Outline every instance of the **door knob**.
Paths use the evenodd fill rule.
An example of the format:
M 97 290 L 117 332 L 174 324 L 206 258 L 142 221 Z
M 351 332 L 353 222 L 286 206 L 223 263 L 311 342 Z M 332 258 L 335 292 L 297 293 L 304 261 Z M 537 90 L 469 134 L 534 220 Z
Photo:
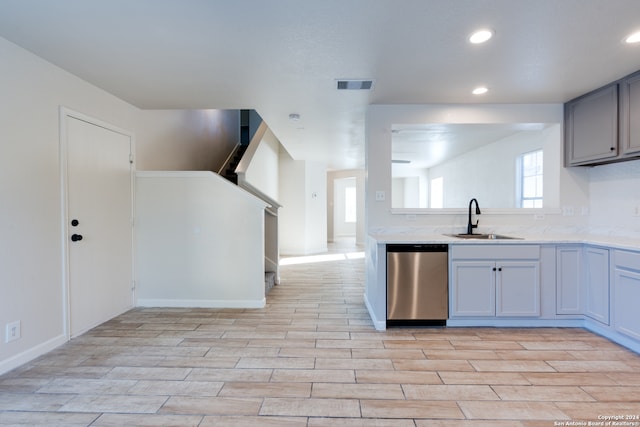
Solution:
M 71 236 L 71 240 L 74 242 L 79 241 L 83 239 L 83 236 L 79 234 L 74 234 Z
M 71 224 L 74 228 L 75 227 L 79 225 L 79 221 L 77 219 L 73 219 L 71 222 Z

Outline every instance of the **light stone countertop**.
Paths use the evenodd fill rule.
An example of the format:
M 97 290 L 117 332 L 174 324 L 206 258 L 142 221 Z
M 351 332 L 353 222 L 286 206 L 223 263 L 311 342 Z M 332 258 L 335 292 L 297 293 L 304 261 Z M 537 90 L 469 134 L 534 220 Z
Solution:
M 640 238 L 634 237 L 626 237 L 618 235 L 613 235 L 582 233 L 542 233 L 528 234 L 516 231 L 500 232 L 494 233 L 518 238 L 516 239 L 466 239 L 453 237 L 437 232 L 408 232 L 374 233 L 368 235 L 379 244 L 489 244 L 493 245 L 518 244 L 586 244 L 616 249 L 640 251 Z M 482 230 L 476 234 L 483 234 Z

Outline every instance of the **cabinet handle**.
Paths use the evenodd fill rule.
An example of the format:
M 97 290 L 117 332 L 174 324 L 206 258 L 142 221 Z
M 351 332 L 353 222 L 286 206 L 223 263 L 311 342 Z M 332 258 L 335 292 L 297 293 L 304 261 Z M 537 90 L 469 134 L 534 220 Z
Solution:
M 493 270 L 494 271 L 498 270 L 494 267 Z
M 498 267 L 498 271 L 502 271 L 502 270 L 501 266 L 499 269 Z
M 615 147 L 610 147 L 610 150 L 613 151 L 615 150 Z

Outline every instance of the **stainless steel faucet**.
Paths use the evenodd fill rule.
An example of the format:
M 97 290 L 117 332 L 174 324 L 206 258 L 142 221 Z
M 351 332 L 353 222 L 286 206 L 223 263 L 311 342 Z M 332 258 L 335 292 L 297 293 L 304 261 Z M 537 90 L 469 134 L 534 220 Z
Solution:
M 472 198 L 469 203 L 468 214 L 468 220 L 467 233 L 465 234 L 473 234 L 473 229 L 478 227 L 479 220 L 476 220 L 476 224 L 472 224 L 472 205 L 475 201 L 476 208 L 475 212 L 477 216 L 482 213 L 481 212 L 476 198 Z

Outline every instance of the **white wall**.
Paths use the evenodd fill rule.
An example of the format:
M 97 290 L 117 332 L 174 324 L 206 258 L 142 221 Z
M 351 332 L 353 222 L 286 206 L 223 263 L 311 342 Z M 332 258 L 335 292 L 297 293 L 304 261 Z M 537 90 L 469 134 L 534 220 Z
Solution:
M 587 168 L 590 180 L 589 187 L 589 192 L 591 200 L 590 207 L 590 227 L 595 232 L 612 234 L 630 237 L 640 238 L 640 160 L 631 161 L 598 166 L 591 168 Z
M 302 255 L 327 251 L 327 180 L 325 167 L 321 163 L 294 160 L 284 151 L 280 157 L 280 170 L 279 201 L 282 205 L 279 211 L 279 233 L 280 253 L 287 255 Z
M 272 199 L 277 201 L 279 198 L 279 174 L 280 142 L 268 128 L 253 155 L 245 173 L 245 181 Z
M 304 195 L 306 191 L 305 172 L 305 163 L 302 161 L 294 161 L 287 153 L 283 151 L 280 157 L 280 175 L 279 192 L 280 196 L 279 201 L 282 206 L 279 211 L 279 236 L 280 254 L 306 254 L 306 205 Z
M 303 195 L 306 206 L 306 227 L 307 236 L 306 253 L 312 253 L 325 252 L 327 249 L 327 187 L 326 166 L 322 163 L 309 161 L 305 161 L 306 166 L 305 171 L 305 178 L 306 188 Z
M 128 130 L 135 129 L 138 109 L 58 68 L 0 37 L 0 142 L 0 332 L 0 374 L 64 342 L 66 338 L 63 292 L 63 239 L 60 165 L 59 160 L 59 110 L 61 105 Z M 4 339 L 5 323 L 21 320 L 22 338 L 7 344 Z
M 239 111 L 235 110 L 141 110 L 135 129 L 136 136 L 137 170 L 157 170 L 170 171 L 187 170 L 218 171 L 234 148 L 240 141 Z
M 136 295 L 139 306 L 220 307 L 239 307 L 250 308 L 263 307 L 265 302 L 264 271 L 264 209 L 266 204 L 218 175 L 210 172 L 137 172 L 136 209 L 137 214 L 136 235 Z
M 24 363 L 66 341 L 63 266 L 63 240 L 68 238 L 63 232 L 59 146 L 59 109 L 63 106 L 136 134 L 137 155 L 136 162 L 148 168 L 159 166 L 176 169 L 186 164 L 180 152 L 183 146 L 198 147 L 210 137 L 202 135 L 211 131 L 216 135 L 227 132 L 231 121 L 226 116 L 213 126 L 206 125 L 203 115 L 197 112 L 161 111 L 145 112 L 66 72 L 0 37 L 0 177 L 0 374 Z M 5 324 L 21 320 L 22 338 L 7 344 L 4 339 Z M 201 126 L 178 141 L 173 137 L 177 131 L 195 123 Z M 156 163 L 154 144 L 159 144 L 157 151 L 161 163 Z

